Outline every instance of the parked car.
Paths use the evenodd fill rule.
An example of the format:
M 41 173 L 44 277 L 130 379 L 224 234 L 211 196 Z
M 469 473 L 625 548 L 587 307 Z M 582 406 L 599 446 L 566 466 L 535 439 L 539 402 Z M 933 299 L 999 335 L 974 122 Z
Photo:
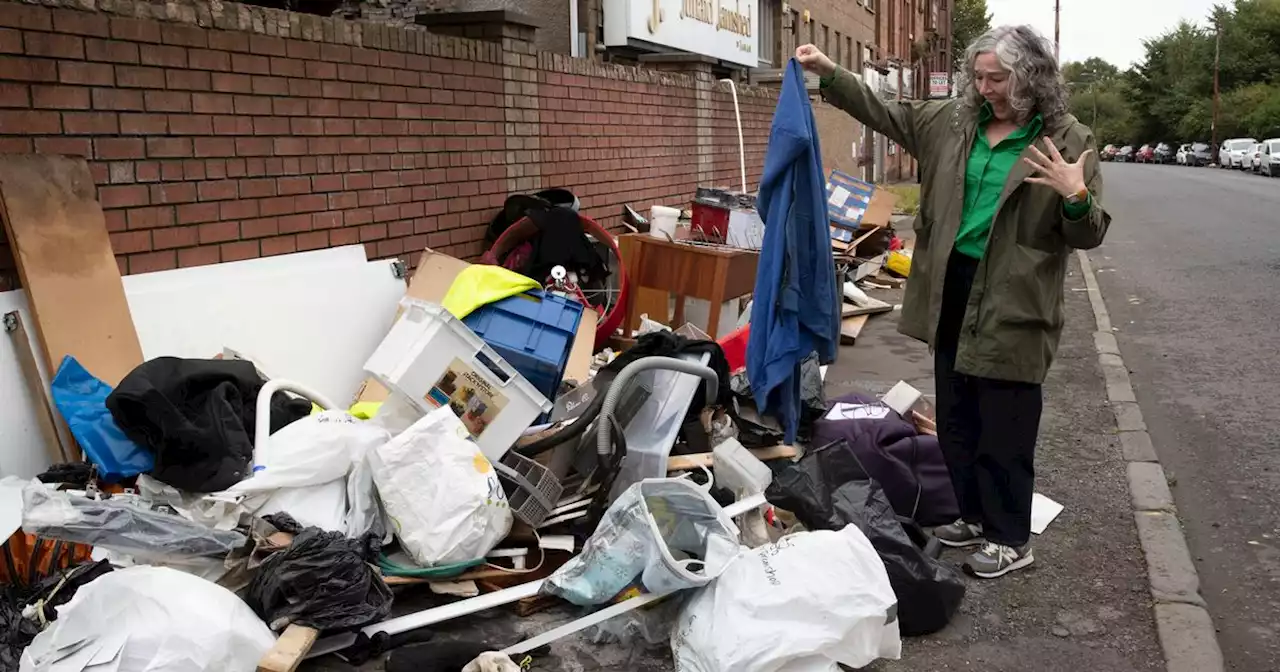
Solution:
M 1115 160 L 1119 148 L 1112 144 L 1107 144 L 1101 151 L 1099 155 L 1100 162 L 1101 161 L 1107 162 Z
M 1155 160 L 1154 150 L 1153 146 L 1149 144 L 1145 144 L 1135 153 L 1135 161 L 1138 163 L 1153 163 Z
M 1253 138 L 1236 138 L 1226 140 L 1220 147 L 1218 160 L 1220 168 L 1225 168 L 1245 169 L 1247 165 L 1246 161 L 1248 153 L 1258 141 Z
M 1264 148 L 1261 163 L 1261 174 L 1270 177 L 1275 177 L 1280 174 L 1280 138 L 1266 140 L 1263 144 Z
M 1188 159 L 1191 152 L 1191 144 L 1181 144 L 1179 147 L 1175 155 L 1175 164 L 1182 166 L 1189 165 Z
M 1135 160 L 1134 153 L 1134 148 L 1130 145 L 1125 145 L 1118 150 L 1114 159 L 1119 162 L 1132 162 Z
M 1249 169 L 1256 174 L 1260 172 L 1264 147 L 1264 143 L 1257 143 L 1246 153 L 1249 160 Z
M 1206 143 L 1192 143 L 1190 151 L 1187 157 L 1187 165 L 1195 167 L 1203 166 L 1207 166 L 1213 163 L 1213 149 Z
M 1177 150 L 1169 143 L 1162 142 L 1157 144 L 1154 150 L 1154 162 L 1160 164 L 1171 164 L 1175 163 L 1175 155 Z

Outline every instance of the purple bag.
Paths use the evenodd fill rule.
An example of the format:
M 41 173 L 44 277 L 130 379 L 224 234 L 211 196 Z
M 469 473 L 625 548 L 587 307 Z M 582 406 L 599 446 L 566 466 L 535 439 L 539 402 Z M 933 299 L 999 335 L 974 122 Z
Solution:
M 831 448 L 852 451 L 854 459 L 842 462 L 852 471 L 865 470 L 866 474 L 881 484 L 896 513 L 926 526 L 945 524 L 957 520 L 959 511 L 948 471 L 936 436 L 921 435 L 912 424 L 890 409 L 888 415 L 880 419 L 867 418 L 828 420 L 825 416 L 814 423 L 811 445 L 824 446 L 843 440 L 845 445 Z M 834 403 L 882 405 L 877 399 L 851 394 L 838 399 Z M 824 474 L 830 483 L 838 484 L 860 475 L 855 473 L 845 474 Z

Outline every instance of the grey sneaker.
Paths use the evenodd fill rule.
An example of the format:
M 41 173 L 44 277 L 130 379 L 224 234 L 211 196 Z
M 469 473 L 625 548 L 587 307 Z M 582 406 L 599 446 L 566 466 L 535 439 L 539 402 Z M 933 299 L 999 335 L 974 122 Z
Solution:
M 994 543 L 986 543 L 980 550 L 969 557 L 964 564 L 964 570 L 974 576 L 988 579 L 997 578 L 1015 570 L 1023 568 L 1033 564 L 1034 559 L 1030 545 L 1019 548 L 1015 548 Z
M 981 524 L 970 524 L 961 519 L 953 523 L 937 527 L 933 531 L 933 535 L 944 545 L 957 548 L 981 545 L 986 542 L 983 537 L 983 530 Z

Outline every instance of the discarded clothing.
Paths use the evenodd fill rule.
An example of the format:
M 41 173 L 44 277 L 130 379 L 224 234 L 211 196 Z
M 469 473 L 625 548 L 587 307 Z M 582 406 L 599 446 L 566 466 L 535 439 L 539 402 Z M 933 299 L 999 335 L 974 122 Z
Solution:
M 41 619 L 45 622 L 51 622 L 57 619 L 57 608 L 68 603 L 80 588 L 115 569 L 108 560 L 103 559 L 96 562 L 90 561 L 45 577 L 36 587 L 26 603 L 35 606 Z
M 150 475 L 183 491 L 203 493 L 224 490 L 248 476 L 253 454 L 257 395 L 264 383 L 251 362 L 240 360 L 203 360 L 162 357 L 145 362 L 129 373 L 105 401 L 116 422 L 128 437 L 155 453 L 155 466 Z M 271 431 L 275 431 L 311 413 L 311 402 L 279 393 L 272 400 Z
M 109 483 L 148 472 L 155 466 L 152 454 L 125 435 L 106 407 L 105 402 L 112 390 L 110 386 L 90 374 L 74 357 L 65 355 L 50 385 L 50 392 L 55 405 L 67 424 L 70 431 L 90 462 L 97 466 L 100 476 Z
M 391 591 L 370 563 L 376 559 L 379 545 L 372 535 L 363 540 L 351 539 L 342 534 L 311 527 L 300 531 L 288 547 L 269 556 L 244 592 L 245 601 L 274 631 L 282 631 L 291 623 L 323 630 L 342 630 L 356 628 L 385 619 L 390 613 L 392 602 Z M 285 517 L 267 519 L 282 530 L 296 529 Z
M 480 307 L 521 293 L 531 289 L 539 289 L 540 285 L 535 281 L 520 274 L 498 266 L 481 264 L 474 264 L 465 268 L 457 275 L 440 305 L 458 319 L 462 319 Z
M 601 257 L 586 236 L 578 212 L 562 207 L 554 207 L 544 210 L 531 210 L 528 215 L 540 232 L 532 238 L 532 250 L 526 266 L 523 270 L 524 274 L 533 278 L 547 278 L 556 265 L 578 274 L 585 284 L 587 279 L 598 281 L 606 277 L 608 272 Z
M 813 445 L 832 447 L 814 454 L 815 458 L 824 464 L 833 490 L 848 480 L 868 476 L 880 483 L 897 513 L 927 526 L 950 523 L 957 519 L 959 511 L 951 479 L 937 437 L 920 434 L 915 426 L 890 409 L 883 418 L 820 419 L 813 424 Z M 878 400 L 857 394 L 849 394 L 836 400 L 837 404 L 864 404 L 883 406 Z
M 817 131 L 800 64 L 793 59 L 786 69 L 766 155 L 757 208 L 765 224 L 765 236 L 759 258 L 751 316 L 751 328 L 747 351 L 747 370 L 759 411 L 775 416 L 782 425 L 787 443 L 795 442 L 800 423 L 800 363 L 812 352 L 817 351 L 821 365 L 835 360 L 839 338 L 840 300 L 831 251 L 824 178 Z
M 392 651 L 386 661 L 385 672 L 460 672 L 481 656 L 494 650 L 494 646 L 483 642 L 463 641 L 442 641 L 433 639 L 432 641 L 401 646 Z

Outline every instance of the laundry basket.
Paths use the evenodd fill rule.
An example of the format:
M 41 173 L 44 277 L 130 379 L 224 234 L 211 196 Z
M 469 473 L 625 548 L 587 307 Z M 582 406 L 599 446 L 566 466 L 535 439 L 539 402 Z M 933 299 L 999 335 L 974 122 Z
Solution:
M 550 470 L 537 462 L 514 451 L 508 451 L 494 467 L 506 487 L 509 502 L 516 518 L 535 529 L 547 519 L 563 493 L 563 486 Z

